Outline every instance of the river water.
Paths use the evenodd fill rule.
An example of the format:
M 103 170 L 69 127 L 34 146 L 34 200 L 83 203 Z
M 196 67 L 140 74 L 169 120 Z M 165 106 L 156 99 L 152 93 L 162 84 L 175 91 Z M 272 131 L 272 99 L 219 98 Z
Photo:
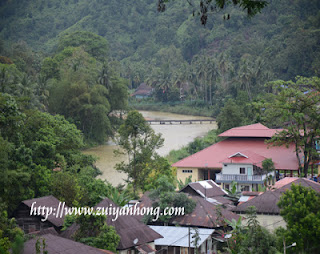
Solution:
M 172 150 L 181 148 L 191 142 L 197 137 L 204 136 L 209 130 L 217 128 L 217 127 L 215 122 L 205 122 L 202 124 L 197 123 L 191 124 L 171 124 L 160 125 L 152 124 L 151 126 L 155 131 L 157 133 L 161 133 L 164 139 L 164 146 L 157 151 L 160 155 L 165 156 Z M 99 158 L 96 163 L 96 166 L 102 171 L 102 175 L 98 177 L 108 181 L 115 186 L 119 184 L 125 183 L 126 174 L 117 172 L 114 168 L 116 164 L 122 161 L 127 161 L 127 156 L 122 155 L 118 156 L 114 155 L 113 151 L 119 148 L 114 142 L 110 141 L 108 143 L 84 151 L 85 154 L 89 154 L 97 156 Z M 183 115 L 164 112 L 146 111 L 139 111 L 147 120 L 176 120 L 211 119 L 207 117 Z

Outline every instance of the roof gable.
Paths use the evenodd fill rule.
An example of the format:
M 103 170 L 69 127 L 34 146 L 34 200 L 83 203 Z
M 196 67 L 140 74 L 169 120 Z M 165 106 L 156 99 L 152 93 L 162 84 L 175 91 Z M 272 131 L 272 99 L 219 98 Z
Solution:
M 231 155 L 221 161 L 221 163 L 228 164 L 251 164 L 256 165 L 260 167 L 262 167 L 262 161 L 266 159 L 265 157 L 255 153 L 249 150 L 247 150 L 243 152 L 238 152 Z
M 213 180 L 204 180 L 206 181 L 201 181 L 190 183 L 179 191 L 182 192 L 186 192 L 187 189 L 190 188 L 198 195 L 202 197 L 207 197 L 209 198 L 219 196 L 223 196 L 227 194 L 227 192 L 219 187 Z

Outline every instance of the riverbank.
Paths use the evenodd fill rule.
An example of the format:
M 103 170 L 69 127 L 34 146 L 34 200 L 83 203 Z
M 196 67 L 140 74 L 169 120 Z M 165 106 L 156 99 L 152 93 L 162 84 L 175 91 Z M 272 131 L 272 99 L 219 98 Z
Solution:
M 184 115 L 200 116 L 209 117 L 213 117 L 217 116 L 218 112 L 216 108 L 216 107 L 204 105 L 202 104 L 204 103 L 196 101 L 176 102 L 165 103 L 159 102 L 155 102 L 147 100 L 143 100 L 141 101 L 131 101 L 129 105 L 133 108 L 137 110 L 150 111 L 157 111 L 166 112 Z
M 191 142 L 185 146 L 179 149 L 175 150 L 171 150 L 167 156 L 166 157 L 170 163 L 171 164 L 172 164 L 195 153 L 206 148 L 215 143 L 218 141 L 217 130 L 218 129 L 213 129 L 208 132 L 204 137 L 200 137 L 196 138 Z
M 161 133 L 164 139 L 164 146 L 158 149 L 157 151 L 160 156 L 166 157 L 174 149 L 178 151 L 189 144 L 195 142 L 195 146 L 198 150 L 199 148 L 198 144 L 199 142 L 197 137 L 203 137 L 204 141 L 201 141 L 201 148 L 203 147 L 202 143 L 211 143 L 212 140 L 209 141 L 205 139 L 210 131 L 217 128 L 216 122 L 205 122 L 201 124 L 197 123 L 191 124 L 152 124 L 151 126 L 156 133 Z M 125 155 L 116 157 L 113 152 L 114 150 L 119 148 L 114 142 L 108 142 L 108 143 L 84 150 L 83 153 L 93 155 L 100 158 L 95 163 L 102 173 L 99 177 L 100 179 L 109 181 L 113 186 L 117 186 L 119 184 L 124 184 L 127 176 L 116 171 L 114 168 L 116 164 L 129 159 Z M 180 115 L 171 113 L 155 111 L 139 111 L 146 119 L 169 120 L 175 120 L 209 119 L 211 118 L 200 116 Z M 177 157 L 180 158 L 181 154 Z

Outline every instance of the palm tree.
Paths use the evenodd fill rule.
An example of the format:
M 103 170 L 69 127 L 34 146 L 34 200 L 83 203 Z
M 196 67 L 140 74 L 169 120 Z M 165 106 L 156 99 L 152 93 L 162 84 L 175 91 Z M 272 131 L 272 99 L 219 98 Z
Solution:
M 111 75 L 112 77 L 113 72 L 112 68 L 109 63 L 105 62 L 104 62 L 99 74 L 98 81 L 98 83 L 102 85 L 108 89 L 112 89 L 113 85 L 111 79 Z
M 250 85 L 252 84 L 252 77 L 253 75 L 252 70 L 249 65 L 246 59 L 241 61 L 241 66 L 240 66 L 238 75 L 239 77 L 240 84 L 240 88 L 244 88 L 246 90 L 250 101 L 252 100 Z

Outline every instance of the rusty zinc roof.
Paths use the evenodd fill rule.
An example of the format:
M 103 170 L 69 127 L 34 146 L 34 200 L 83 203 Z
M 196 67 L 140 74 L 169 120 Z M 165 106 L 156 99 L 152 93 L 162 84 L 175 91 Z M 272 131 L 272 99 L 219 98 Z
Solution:
M 53 212 L 48 217 L 48 221 L 52 223 L 54 226 L 59 227 L 63 226 L 64 218 L 64 212 L 63 212 L 58 215 L 56 215 L 56 211 L 58 211 L 58 208 L 60 204 L 60 209 L 62 209 L 62 203 L 58 199 L 51 195 L 43 197 L 37 198 L 22 201 L 22 203 L 29 207 L 31 210 L 31 208 L 34 203 L 34 209 L 40 206 L 44 207 L 43 206 L 51 208 L 52 206 Z M 68 206 L 64 205 L 65 209 L 66 208 Z
M 117 250 L 124 250 L 129 248 L 138 246 L 142 245 L 146 243 L 152 242 L 156 239 L 163 237 L 148 227 L 148 226 L 141 222 L 132 215 L 126 215 L 120 216 L 115 220 L 115 216 L 107 214 L 107 225 L 114 227 L 117 233 L 120 237 L 120 241 Z M 118 208 L 120 207 L 107 198 L 106 198 L 94 207 L 105 208 L 107 212 L 110 207 L 114 208 Z M 80 227 L 75 223 L 72 225 L 61 234 L 64 237 L 71 239 L 76 232 Z M 135 241 L 137 238 L 137 242 Z
M 269 214 L 279 214 L 280 210 L 277 204 L 281 196 L 286 190 L 290 189 L 293 183 L 297 185 L 301 184 L 302 186 L 306 187 L 310 187 L 316 191 L 316 192 L 320 193 L 320 184 L 305 178 L 296 178 L 292 181 L 289 181 L 293 179 L 287 179 L 285 178 L 277 182 L 282 181 L 288 183 L 277 189 L 267 191 L 262 194 L 239 205 L 232 210 L 235 212 L 245 212 L 249 206 L 255 206 L 258 213 Z M 278 183 L 278 186 L 281 186 L 281 183 Z
M 32 254 L 36 253 L 36 243 L 39 238 L 41 245 L 44 239 L 46 245 L 45 250 L 50 254 L 107 254 L 113 254 L 113 252 L 96 248 L 71 240 L 56 235 L 48 234 L 38 236 L 25 242 L 24 245 L 23 254 Z
M 220 206 L 215 205 L 209 202 L 203 198 L 198 196 L 193 196 L 192 199 L 196 202 L 196 206 L 192 213 L 183 215 L 184 216 L 178 216 L 171 219 L 168 223 L 175 224 L 186 226 L 202 227 L 209 228 L 216 228 L 222 226 L 222 222 L 224 222 L 224 219 L 232 220 L 233 219 L 238 220 L 239 217 L 240 216 Z M 220 211 L 222 216 L 219 215 L 219 209 Z
M 114 227 L 117 233 L 121 237 L 120 242 L 117 249 L 121 250 L 144 244 L 149 242 L 153 242 L 155 239 L 162 238 L 162 236 L 148 227 L 148 226 L 140 222 L 134 217 L 129 215 L 127 216 L 119 216 L 117 220 L 111 221 L 116 217 L 113 215 L 107 215 L 107 224 Z M 106 198 L 94 207 L 103 207 L 107 208 L 112 206 L 113 207 L 120 207 L 107 198 Z M 138 243 L 133 243 L 134 239 L 138 239 Z

